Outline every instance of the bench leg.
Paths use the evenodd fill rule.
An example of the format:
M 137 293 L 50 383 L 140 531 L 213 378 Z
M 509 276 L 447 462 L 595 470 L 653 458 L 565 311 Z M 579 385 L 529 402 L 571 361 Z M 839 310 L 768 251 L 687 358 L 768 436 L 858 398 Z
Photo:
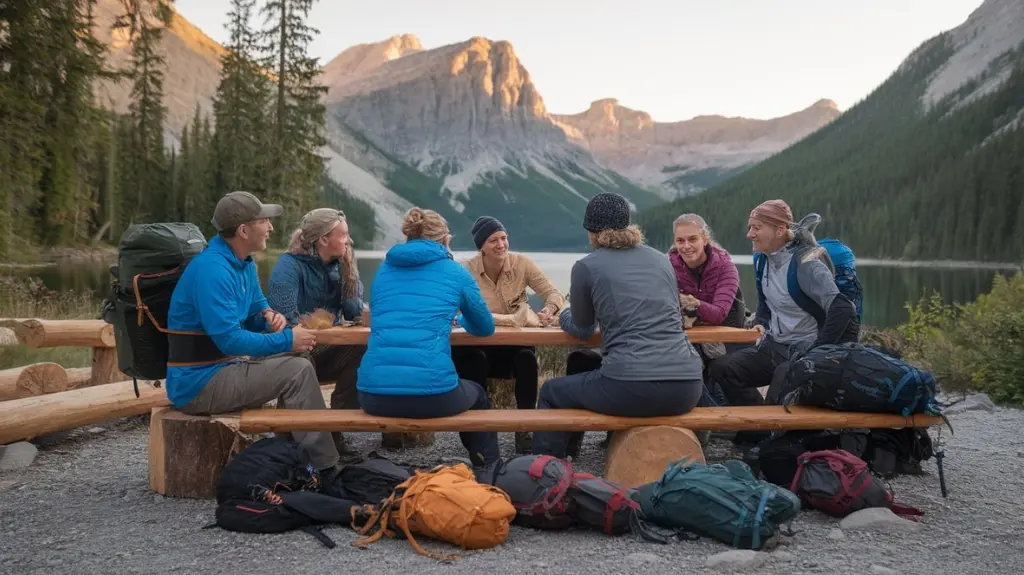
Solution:
M 659 479 L 665 471 L 668 463 L 689 456 L 693 461 L 705 462 L 701 445 L 694 433 L 688 429 L 668 426 L 649 426 L 617 431 L 613 434 L 606 453 L 605 478 L 625 488 L 633 488 Z
M 252 438 L 237 431 L 237 417 L 220 417 L 216 418 L 191 416 L 167 407 L 154 408 L 151 413 L 149 443 L 149 485 L 152 490 L 165 496 L 208 499 L 215 498 L 217 480 L 229 460 L 252 443 Z

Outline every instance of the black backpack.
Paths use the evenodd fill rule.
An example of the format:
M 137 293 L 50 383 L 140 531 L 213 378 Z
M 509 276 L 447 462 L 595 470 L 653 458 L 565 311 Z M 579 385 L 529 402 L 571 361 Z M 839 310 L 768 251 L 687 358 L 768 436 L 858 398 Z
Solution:
M 573 476 L 571 463 L 567 460 L 559 459 L 549 455 L 523 455 L 511 459 L 499 466 L 492 484 L 507 494 L 517 512 L 514 522 L 520 525 L 543 529 L 565 529 L 573 524 L 575 518 L 570 514 L 572 502 L 568 495 Z
M 281 437 L 263 438 L 251 445 L 229 462 L 218 479 L 216 490 L 217 507 L 215 513 L 216 522 L 204 528 L 218 527 L 232 531 L 251 533 L 274 533 L 300 529 L 312 535 L 329 548 L 333 548 L 335 543 L 318 529 L 317 525 L 330 524 L 349 525 L 354 518 L 371 515 L 372 510 L 353 501 L 337 496 L 325 487 L 323 480 L 303 449 L 294 441 Z
M 168 344 L 166 326 L 171 298 L 175 287 L 189 261 L 208 246 L 206 240 L 198 227 L 190 223 L 150 223 L 130 226 L 123 234 L 120 241 L 117 264 L 109 268 L 112 276 L 109 295 L 102 304 L 102 319 L 113 325 L 118 359 L 118 369 L 133 379 L 136 396 L 139 396 L 138 379 L 157 381 L 165 378 L 168 358 Z
M 366 505 L 379 505 L 381 501 L 389 498 L 398 485 L 412 477 L 414 468 L 401 466 L 386 458 L 380 456 L 375 452 L 371 452 L 368 458 L 358 463 L 346 465 L 339 474 L 337 481 L 324 487 L 341 497 Z
M 787 391 L 783 405 L 795 404 L 822 407 L 844 411 L 900 414 L 905 417 L 919 413 L 940 416 L 941 411 L 935 397 L 936 384 L 932 374 L 860 343 L 824 344 L 811 349 L 800 358 L 790 363 L 787 375 Z

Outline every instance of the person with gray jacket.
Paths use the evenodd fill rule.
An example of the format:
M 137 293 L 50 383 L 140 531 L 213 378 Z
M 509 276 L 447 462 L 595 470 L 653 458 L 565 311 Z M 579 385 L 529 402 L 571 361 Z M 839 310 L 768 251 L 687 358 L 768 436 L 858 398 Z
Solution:
M 709 370 L 709 378 L 717 382 L 731 405 L 781 404 L 785 391 L 786 377 L 790 361 L 818 345 L 858 341 L 859 329 L 855 305 L 840 293 L 829 265 L 826 251 L 811 240 L 802 239 L 793 218 L 791 209 L 783 200 L 768 200 L 753 209 L 749 217 L 747 237 L 751 240 L 754 253 L 766 259 L 757 285 L 758 303 L 752 327 L 762 333 L 757 345 L 727 355 L 716 361 Z M 791 292 L 796 288 L 824 313 L 816 317 L 799 305 Z M 767 433 L 739 432 L 734 442 L 747 443 L 763 438 Z M 770 386 L 763 401 L 757 387 Z M 795 282 L 791 281 L 791 266 L 795 266 Z
M 600 325 L 603 357 L 599 369 L 547 380 L 539 392 L 538 409 L 585 409 L 608 415 L 631 417 L 652 417 L 684 414 L 696 406 L 702 395 L 702 362 L 684 331 L 674 270 L 664 254 L 644 244 L 642 232 L 630 222 L 630 209 L 627 200 L 618 194 L 600 193 L 588 202 L 583 223 L 594 251 L 575 263 L 571 271 L 570 306 L 560 313 L 559 322 L 562 330 L 581 340 L 589 339 Z M 533 453 L 565 457 L 568 436 L 565 432 L 534 432 Z

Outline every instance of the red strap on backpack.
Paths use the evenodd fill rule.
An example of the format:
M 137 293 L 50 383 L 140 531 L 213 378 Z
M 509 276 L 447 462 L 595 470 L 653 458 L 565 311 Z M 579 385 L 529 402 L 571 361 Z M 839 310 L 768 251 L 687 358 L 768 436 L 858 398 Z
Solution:
M 573 479 L 585 479 L 597 481 L 611 488 L 613 492 L 613 494 L 606 506 L 604 514 L 605 520 L 605 525 L 604 532 L 607 534 L 613 534 L 614 518 L 615 513 L 622 509 L 623 506 L 639 509 L 639 503 L 635 502 L 626 494 L 622 488 L 610 482 L 603 478 L 587 473 L 573 473 Z
M 544 515 L 553 508 L 558 512 L 565 511 L 562 502 L 571 484 L 573 476 L 572 465 L 568 460 L 560 460 L 565 467 L 565 471 L 554 487 L 548 490 L 544 499 L 534 504 L 529 511 L 534 515 Z M 543 476 L 543 472 L 548 463 L 557 458 L 550 455 L 543 455 L 535 458 L 528 471 L 529 476 L 534 480 L 538 480 Z

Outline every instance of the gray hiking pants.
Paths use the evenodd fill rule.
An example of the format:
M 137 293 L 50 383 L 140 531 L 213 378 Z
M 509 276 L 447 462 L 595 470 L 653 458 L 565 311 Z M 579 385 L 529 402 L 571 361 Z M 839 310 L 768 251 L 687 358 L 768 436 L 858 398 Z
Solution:
M 248 408 L 257 408 L 274 399 L 278 400 L 278 407 L 290 409 L 327 409 L 313 364 L 307 358 L 291 355 L 279 355 L 271 357 L 237 362 L 225 366 L 217 371 L 194 400 L 181 408 L 182 412 L 192 415 L 206 415 L 236 411 Z M 305 448 L 315 466 L 319 469 L 331 467 L 338 463 L 339 455 L 330 434 L 318 432 L 290 433 L 293 439 Z

